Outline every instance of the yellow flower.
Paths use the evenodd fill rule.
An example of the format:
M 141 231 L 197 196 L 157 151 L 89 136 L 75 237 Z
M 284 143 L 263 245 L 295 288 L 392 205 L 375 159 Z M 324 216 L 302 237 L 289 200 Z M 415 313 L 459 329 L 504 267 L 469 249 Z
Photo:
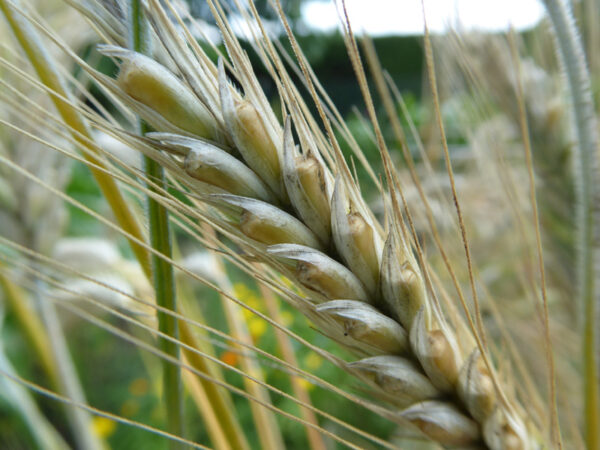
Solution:
M 297 381 L 300 386 L 305 390 L 307 391 L 311 391 L 314 390 L 315 386 L 314 384 L 307 380 L 303 378 L 298 378 Z
M 94 416 L 92 420 L 92 427 L 94 432 L 98 437 L 102 438 L 106 438 L 112 435 L 116 428 L 117 424 L 114 420 L 104 417 L 98 416 Z
M 257 311 L 262 311 L 261 302 L 259 298 L 252 294 L 244 298 L 244 303 L 250 308 Z M 243 311 L 244 318 L 249 321 L 253 317 L 255 317 L 255 313 L 253 311 L 244 308 Z
M 235 297 L 239 299 L 241 301 L 245 302 L 247 298 L 248 297 L 252 295 L 252 292 L 244 283 L 238 282 L 233 285 L 233 289 Z
M 310 352 L 304 359 L 304 364 L 309 370 L 313 371 L 319 368 L 322 364 L 322 358 L 314 352 Z
M 266 332 L 267 328 L 267 323 L 262 319 L 257 317 L 253 317 L 253 318 L 249 320 L 248 327 L 252 338 L 256 341 Z
M 296 288 L 296 284 L 293 282 L 288 278 L 282 275 L 281 277 L 280 275 L 280 280 L 287 288 L 294 289 Z
M 260 300 L 257 296 L 253 295 L 252 295 L 250 296 L 249 296 L 246 302 L 246 303 L 249 307 L 259 311 L 262 309 L 260 308 L 262 304 Z

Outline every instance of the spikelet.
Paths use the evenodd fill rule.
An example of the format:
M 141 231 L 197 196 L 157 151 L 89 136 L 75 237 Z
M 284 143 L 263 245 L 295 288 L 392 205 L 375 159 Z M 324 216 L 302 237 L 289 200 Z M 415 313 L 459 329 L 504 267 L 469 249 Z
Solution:
M 105 239 L 87 237 L 85 238 L 61 238 L 55 245 L 52 252 L 52 257 L 62 263 L 78 269 L 82 271 L 93 272 L 104 270 L 117 264 L 120 258 L 117 248 Z
M 482 422 L 490 416 L 496 403 L 496 394 L 494 386 L 488 371 L 481 359 L 479 350 L 475 349 L 464 363 L 459 375 L 458 383 L 457 387 L 459 395 L 471 415 L 479 421 Z
M 214 117 L 201 101 L 194 95 L 188 87 L 166 68 L 151 58 L 139 53 L 112 46 L 100 46 L 100 50 L 104 55 L 118 57 L 121 61 L 117 84 L 127 96 L 150 109 L 154 114 L 145 113 L 145 109 L 138 112 L 157 130 L 167 131 L 157 115 L 178 129 L 196 136 L 220 142 L 225 142 Z
M 401 417 L 414 425 L 424 434 L 434 440 L 444 444 L 446 446 L 458 446 L 465 447 L 476 443 L 480 437 L 479 428 L 476 422 L 466 416 L 452 404 L 438 401 L 425 401 L 412 406 L 401 413 Z
M 328 173 L 319 161 L 311 152 L 307 152 L 301 156 L 297 154 L 292 137 L 290 119 L 288 118 L 285 125 L 284 138 L 284 146 L 283 169 L 284 182 L 291 202 L 300 217 L 315 234 L 323 244 L 329 243 L 331 238 L 331 228 L 330 185 Z
M 353 211 L 348 203 L 346 192 L 340 178 L 336 180 L 331 206 L 332 216 L 331 220 L 332 226 L 332 233 L 336 248 L 349 268 L 356 274 L 363 283 L 372 297 L 376 296 L 379 279 L 381 239 L 375 233 L 372 227 L 358 211 Z
M 198 251 L 200 252 L 195 252 L 187 256 L 182 260 L 181 264 L 183 268 L 199 277 L 212 281 L 218 281 L 222 274 L 219 270 L 219 267 L 215 260 L 215 256 L 211 253 L 207 251 Z
M 232 194 L 273 202 L 274 196 L 270 190 L 255 173 L 240 161 L 220 148 L 208 142 L 169 133 L 150 133 L 146 135 L 177 151 L 175 153 L 183 152 L 185 156 L 183 164 L 183 168 L 191 177 L 220 188 Z
M 353 300 L 335 300 L 318 305 L 316 309 L 317 312 L 330 318 L 337 324 L 339 329 L 338 338 L 331 336 L 338 341 L 346 346 L 357 348 L 370 355 L 403 354 L 408 348 L 408 337 L 406 332 L 397 322 L 381 313 L 371 305 Z M 326 333 L 331 334 L 332 330 L 328 328 L 323 328 Z
M 402 250 L 396 233 L 392 230 L 389 234 L 384 246 L 381 268 L 381 290 L 383 299 L 388 309 L 404 327 L 410 328 L 416 314 L 426 301 L 425 287 L 418 269 Z
M 351 368 L 356 370 L 362 375 L 367 377 L 374 384 L 386 393 L 392 401 L 404 407 L 426 400 L 435 398 L 441 395 L 440 391 L 433 386 L 429 380 L 415 364 L 409 360 L 398 356 L 376 356 L 360 360 L 349 364 Z
M 461 365 L 457 347 L 451 334 L 444 327 L 433 327 L 433 321 L 428 320 L 426 310 L 422 308 L 417 314 L 410 331 L 410 341 L 414 352 L 426 373 L 437 388 L 443 391 L 453 391 Z
M 259 242 L 269 245 L 285 243 L 291 243 L 319 249 L 320 245 L 313 233 L 300 221 L 280 209 L 258 200 L 226 194 L 213 194 L 210 198 L 229 205 L 240 208 L 242 212 L 239 224 L 240 230 L 247 236 Z
M 129 283 L 119 276 L 108 274 L 95 275 L 95 281 L 75 278 L 67 278 L 62 282 L 68 287 L 69 291 L 65 291 L 61 288 L 50 292 L 51 296 L 60 301 L 67 301 L 74 302 L 83 299 L 91 299 L 96 302 L 128 311 L 133 313 L 135 305 L 130 298 L 134 293 Z
M 151 286 L 141 272 L 139 265 L 122 257 L 114 243 L 104 239 L 84 237 L 80 238 L 62 238 L 56 243 L 51 256 L 62 265 L 69 267 L 86 276 L 86 278 L 80 278 L 68 272 L 60 277 L 61 283 L 66 288 L 55 287 L 50 294 L 60 301 L 92 301 L 120 309 L 132 315 L 140 315 L 151 324 L 155 326 L 153 310 L 150 306 L 134 301 L 132 295 L 151 303 L 155 297 Z
M 219 87 L 223 117 L 227 128 L 237 148 L 250 168 L 254 170 L 281 199 L 287 198 L 283 183 L 279 151 L 282 146 L 281 142 L 273 142 L 266 129 L 261 115 L 254 105 L 247 100 L 235 98 L 227 80 L 222 60 L 219 60 Z
M 306 287 L 319 293 L 329 299 L 337 299 L 341 298 L 366 302 L 370 299 L 360 281 L 353 273 L 341 264 L 322 253 L 305 246 L 290 244 L 282 244 L 269 247 L 267 251 L 272 255 L 297 261 L 296 268 L 296 274 L 298 281 Z
M 485 441 L 491 450 L 529 450 L 535 448 L 528 440 L 526 428 L 519 419 L 501 408 L 496 408 L 492 415 L 483 423 L 483 433 Z
M 113 156 L 118 160 L 122 162 L 123 166 L 134 169 L 138 171 L 143 171 L 143 161 L 138 151 L 132 148 L 118 139 L 104 132 L 98 131 L 94 133 L 94 140 L 99 147 Z

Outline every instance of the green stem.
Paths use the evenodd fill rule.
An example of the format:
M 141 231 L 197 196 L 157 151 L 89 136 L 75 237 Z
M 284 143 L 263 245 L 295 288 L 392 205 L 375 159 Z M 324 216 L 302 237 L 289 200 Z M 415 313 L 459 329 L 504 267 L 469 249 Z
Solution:
M 181 372 L 180 367 L 167 360 L 163 360 L 163 390 L 165 399 L 166 415 L 168 431 L 175 435 L 183 437 L 184 432 L 183 411 L 183 394 Z M 150 244 L 156 251 L 170 259 L 172 254 L 168 216 L 167 209 L 148 195 L 148 212 L 150 239 Z M 153 253 L 151 258 L 152 262 L 152 273 L 157 305 L 175 312 L 176 308 L 176 300 L 173 269 L 169 262 Z M 130 5 L 131 42 L 133 50 L 144 54 L 148 52 L 144 18 L 139 0 L 131 0 Z M 163 168 L 150 158 L 144 157 L 146 177 L 152 182 L 146 186 L 152 193 L 157 193 L 166 188 L 166 182 Z M 179 340 L 179 331 L 177 319 L 172 316 L 158 311 L 158 323 L 159 331 Z M 176 360 L 180 359 L 179 347 L 176 342 L 161 339 L 159 344 L 161 350 Z M 141 134 L 148 132 L 149 128 L 144 122 L 140 120 L 140 130 Z M 171 441 L 171 450 L 182 449 L 182 443 Z
M 166 404 L 168 431 L 173 434 L 183 437 L 183 405 L 182 384 L 180 367 L 169 361 L 163 360 L 163 381 Z M 153 281 L 157 305 L 175 312 L 176 304 L 173 269 L 169 262 L 154 254 L 152 255 Z M 153 248 L 168 258 L 171 258 L 171 246 L 167 210 L 155 200 L 148 198 L 148 212 L 150 228 L 150 243 Z M 179 340 L 179 332 L 177 318 L 159 311 L 158 316 L 158 323 L 159 331 Z M 146 160 L 146 175 L 164 188 L 166 187 L 163 169 L 153 161 Z M 175 341 L 160 340 L 160 349 L 174 358 L 179 359 L 180 355 L 179 347 Z M 171 449 L 181 448 L 182 444 L 172 440 Z M 141 127 L 143 132 L 145 127 Z
M 598 346 L 598 332 L 595 325 L 597 296 L 595 282 L 596 277 L 595 258 L 598 242 L 597 236 L 598 232 L 595 222 L 600 201 L 595 185 L 598 181 L 598 138 L 596 128 L 594 105 L 590 85 L 590 77 L 586 65 L 583 47 L 570 10 L 564 0 L 544 0 L 554 29 L 557 45 L 570 91 L 572 112 L 577 140 L 575 164 L 578 202 L 577 221 L 579 226 L 578 241 L 578 303 L 583 314 L 583 327 L 582 344 L 584 377 L 585 433 L 587 449 L 600 449 L 600 395 L 597 358 Z

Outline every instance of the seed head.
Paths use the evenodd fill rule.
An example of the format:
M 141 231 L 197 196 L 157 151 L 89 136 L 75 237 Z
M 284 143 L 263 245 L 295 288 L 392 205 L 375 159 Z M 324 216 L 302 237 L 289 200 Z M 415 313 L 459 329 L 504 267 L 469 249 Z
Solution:
M 390 231 L 384 247 L 381 268 L 381 288 L 382 296 L 390 312 L 405 327 L 409 330 L 418 311 L 425 303 L 426 299 L 425 286 L 417 268 L 406 256 L 400 246 L 399 239 L 394 231 Z
M 183 167 L 187 174 L 194 178 L 210 185 L 218 187 L 232 194 L 268 201 L 274 201 L 273 194 L 257 175 L 241 162 L 222 149 L 208 142 L 200 140 L 168 133 L 150 133 L 145 136 L 160 142 L 164 148 L 169 148 L 174 154 L 184 154 Z
M 239 224 L 241 231 L 247 236 L 259 242 L 269 245 L 288 243 L 303 245 L 314 248 L 319 248 L 320 244 L 312 232 L 301 222 L 289 214 L 265 202 L 249 198 L 225 194 L 213 194 L 210 199 L 219 201 L 231 206 L 241 208 L 242 212 Z
M 501 408 L 496 408 L 493 413 L 483 424 L 483 432 L 484 440 L 491 450 L 529 450 L 534 447 L 527 441 L 527 432 L 524 425 L 515 417 Z

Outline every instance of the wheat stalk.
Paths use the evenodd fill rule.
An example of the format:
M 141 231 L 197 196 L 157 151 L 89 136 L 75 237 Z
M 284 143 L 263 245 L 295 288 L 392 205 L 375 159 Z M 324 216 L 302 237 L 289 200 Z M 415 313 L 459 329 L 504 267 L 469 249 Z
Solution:
M 392 182 L 390 189 L 392 201 L 385 232 L 377 222 L 356 185 L 334 139 L 328 145 L 313 124 L 268 42 L 262 42 L 278 72 L 280 91 L 290 115 L 283 128 L 268 105 L 247 60 L 226 24 L 220 22 L 233 66 L 228 68 L 244 89 L 243 94 L 234 89 L 226 74 L 223 59 L 216 67 L 200 49 L 192 45 L 193 52 L 178 41 L 180 37 L 169 30 L 159 4 L 151 0 L 147 11 L 155 32 L 172 57 L 177 75 L 152 58 L 115 46 L 102 46 L 99 51 L 120 60 L 120 72 L 115 82 L 93 71 L 93 76 L 158 131 L 137 142 L 139 149 L 150 144 L 156 150 L 144 152 L 164 163 L 165 153 L 172 162 L 166 167 L 195 194 L 220 210 L 238 242 L 248 253 L 293 278 L 306 296 L 295 303 L 328 336 L 367 358 L 346 365 L 347 370 L 376 387 L 389 401 L 404 408 L 397 418 L 410 422 L 435 441 L 447 446 L 473 445 L 483 440 L 489 448 L 532 448 L 540 438 L 520 414 L 520 408 L 501 391 L 493 369 L 483 362 L 480 348 L 460 348 L 454 331 L 428 289 L 421 255 L 397 203 L 401 193 Z M 299 148 L 293 143 L 292 124 L 299 138 Z

